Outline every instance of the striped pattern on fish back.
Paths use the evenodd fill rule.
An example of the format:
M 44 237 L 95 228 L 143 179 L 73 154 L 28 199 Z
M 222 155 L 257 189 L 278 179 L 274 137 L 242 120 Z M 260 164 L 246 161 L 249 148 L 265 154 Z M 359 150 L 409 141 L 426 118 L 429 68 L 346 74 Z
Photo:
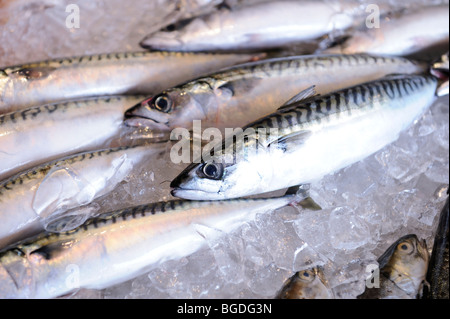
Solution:
M 214 74 L 208 77 L 209 82 L 222 81 L 230 81 L 248 78 L 257 76 L 265 78 L 279 76 L 283 74 L 307 74 L 313 70 L 328 70 L 334 67 L 360 66 L 371 65 L 377 66 L 386 65 L 420 65 L 415 61 L 400 57 L 374 56 L 363 54 L 352 54 L 350 55 L 326 55 L 296 56 L 288 58 L 276 58 L 243 64 L 231 67 L 226 71 L 222 71 Z
M 355 115 L 355 114 L 379 107 L 386 102 L 408 98 L 418 93 L 425 87 L 431 85 L 435 85 L 436 79 L 431 76 L 413 75 L 409 76 L 393 77 L 356 86 L 335 92 L 327 95 L 314 98 L 307 102 L 294 103 L 291 107 L 282 108 L 277 112 L 261 119 L 247 126 L 255 129 L 262 128 L 269 130 L 274 128 L 280 130 L 280 134 L 288 134 L 292 131 L 296 131 L 300 129 L 306 129 L 311 125 L 326 123 L 336 118 Z

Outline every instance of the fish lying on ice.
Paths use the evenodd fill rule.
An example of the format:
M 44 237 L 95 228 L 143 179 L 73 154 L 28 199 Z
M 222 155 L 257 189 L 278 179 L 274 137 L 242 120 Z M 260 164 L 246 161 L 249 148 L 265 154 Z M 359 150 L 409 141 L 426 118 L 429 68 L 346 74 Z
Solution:
M 343 44 L 321 51 L 324 53 L 336 53 L 351 54 L 360 53 L 407 56 L 440 46 L 448 49 L 449 35 L 449 4 L 425 6 L 400 14 L 381 19 L 379 27 L 369 28 L 363 25 L 362 30 L 354 32 Z
M 61 233 L 45 233 L 33 239 L 23 242 L 0 253 L 0 298 L 52 298 L 69 293 L 79 288 L 102 289 L 135 277 L 166 260 L 179 258 L 189 255 L 207 243 L 207 239 L 220 234 L 217 230 L 231 231 L 256 214 L 274 210 L 289 204 L 295 200 L 296 195 L 286 195 L 281 197 L 262 199 L 241 199 L 226 201 L 176 201 L 162 202 L 134 207 L 101 215 L 88 221 L 79 227 L 70 231 Z
M 416 235 L 411 234 L 402 237 L 392 244 L 378 260 L 380 273 L 379 280 L 379 288 L 366 288 L 365 292 L 357 297 L 359 299 L 414 299 L 421 295 L 425 282 L 425 278 L 428 266 L 429 256 L 425 240 L 419 240 Z
M 266 60 L 238 66 L 190 81 L 186 84 L 167 89 L 154 96 L 145 99 L 126 112 L 125 124 L 134 127 L 143 127 L 158 131 L 170 131 L 177 127 L 192 128 L 194 120 L 201 120 L 202 128 L 214 127 L 219 129 L 241 127 L 251 122 L 276 111 L 279 105 L 283 104 L 299 92 L 315 84 L 315 89 L 318 94 L 326 94 L 343 88 L 378 79 L 392 73 L 401 74 L 422 73 L 428 67 L 423 64 L 402 58 L 361 55 L 325 55 L 323 56 L 299 56 Z
M 142 96 L 110 96 L 33 107 L 23 110 L 6 114 L 0 116 L 0 180 L 4 179 L 31 167 L 72 154 L 84 151 L 91 151 L 109 147 L 112 140 L 118 138 L 122 133 L 123 112 L 142 98 Z
M 260 50 L 285 46 L 295 43 L 299 43 L 316 39 L 333 32 L 345 30 L 355 24 L 353 12 L 358 9 L 358 3 L 343 1 L 335 2 L 319 1 L 276 1 L 272 2 L 258 3 L 232 10 L 221 10 L 202 17 L 196 18 L 174 30 L 156 32 L 145 37 L 140 44 L 144 48 L 155 50 L 182 51 L 195 51 Z
M 95 199 L 109 192 L 131 173 L 136 172 L 139 166 L 146 161 L 155 160 L 164 149 L 162 143 L 145 145 L 115 148 L 83 153 L 75 155 L 38 166 L 10 178 L 0 183 L 0 249 L 8 245 L 43 231 L 53 218 L 63 216 L 67 211 L 90 203 Z
M 33 106 L 94 96 L 132 94 L 151 94 L 225 67 L 257 59 L 263 55 L 235 54 L 178 53 L 162 52 L 124 52 L 82 56 L 49 60 L 7 67 L 0 69 L 0 114 L 14 111 Z
M 333 299 L 333 294 L 329 287 L 325 278 L 321 267 L 313 267 L 313 268 L 302 270 L 297 272 L 285 282 L 281 290 L 277 294 L 276 299 Z
M 433 102 L 436 98 L 437 81 L 435 77 L 426 75 L 403 75 L 366 83 L 319 97 L 307 97 L 315 94 L 313 90 L 307 90 L 304 97 L 306 100 L 283 106 L 276 112 L 244 127 L 240 133 L 224 139 L 206 151 L 175 178 L 170 185 L 174 196 L 189 199 L 224 199 L 264 193 L 285 188 L 291 186 L 313 182 L 328 174 L 365 158 L 397 139 L 400 133 L 411 125 Z

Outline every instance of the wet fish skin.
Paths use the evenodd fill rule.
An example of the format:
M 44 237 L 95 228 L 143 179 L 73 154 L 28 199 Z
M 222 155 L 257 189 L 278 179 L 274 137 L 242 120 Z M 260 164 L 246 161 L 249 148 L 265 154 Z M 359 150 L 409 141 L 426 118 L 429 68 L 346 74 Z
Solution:
M 57 217 L 61 217 L 72 209 L 89 204 L 95 199 L 109 192 L 131 173 L 136 172 L 137 168 L 143 161 L 163 151 L 162 146 L 158 144 L 120 147 L 76 154 L 44 164 L 38 166 L 0 182 L 0 244 L 0 249 L 23 239 L 37 234 L 47 228 L 49 223 Z
M 449 197 L 448 197 L 440 214 L 438 226 L 437 228 L 427 274 L 427 281 L 430 285 L 430 287 L 425 287 L 424 294 L 424 299 L 449 299 Z
M 196 159 L 171 182 L 172 195 L 187 199 L 224 199 L 264 193 L 296 185 L 314 182 L 326 175 L 365 158 L 397 139 L 400 133 L 411 125 L 435 100 L 437 81 L 434 77 L 425 75 L 410 75 L 393 77 L 356 86 L 315 98 L 304 103 L 300 102 L 286 107 L 243 128 L 243 132 L 251 133 L 246 137 L 242 134 L 235 139 L 232 135 L 214 146 L 215 150 L 206 158 Z
M 423 51 L 428 48 L 443 46 L 448 48 L 449 34 L 449 4 L 426 6 L 402 13 L 398 14 L 382 19 L 379 28 L 368 28 L 363 26 L 360 31 L 353 32 L 350 38 L 341 45 L 321 51 L 324 53 L 336 53 L 351 54 L 360 53 L 377 54 L 401 56 L 409 56 Z
M 136 95 L 134 96 L 113 96 L 93 98 L 85 100 L 79 100 L 33 107 L 11 113 L 0 115 L 0 181 L 22 171 L 52 160 L 80 152 L 108 148 L 112 140 L 118 137 L 122 131 L 123 112 L 144 97 Z
M 378 260 L 380 272 L 380 288 L 368 288 L 364 293 L 357 297 L 359 299 L 390 299 L 394 298 L 409 299 L 414 299 L 421 295 L 423 289 L 429 261 L 429 256 L 425 240 L 419 240 L 415 234 L 410 234 L 402 237 L 392 244 Z
M 313 268 L 302 270 L 297 272 L 285 282 L 283 286 L 276 296 L 275 299 L 333 299 L 333 293 L 329 288 L 323 273 L 323 269 L 320 267 L 313 267 Z
M 323 95 L 347 87 L 381 78 L 392 73 L 404 74 L 421 73 L 426 70 L 426 66 L 418 62 L 402 58 L 364 55 L 344 55 L 298 56 L 272 59 L 241 65 L 190 81 L 182 85 L 165 90 L 159 94 L 145 99 L 126 112 L 125 119 L 125 124 L 132 127 L 145 127 L 157 131 L 169 132 L 177 127 L 192 128 L 193 120 L 201 120 L 202 128 L 214 127 L 219 129 L 241 127 L 251 122 L 276 111 L 276 107 L 283 104 L 296 94 L 314 84 L 317 93 Z
M 217 51 L 260 50 L 285 46 L 318 38 L 329 33 L 347 29 L 354 24 L 354 17 L 349 13 L 356 9 L 359 5 L 348 2 L 333 3 L 322 1 L 278 1 L 274 2 L 259 3 L 232 10 L 222 10 L 194 19 L 178 30 L 157 32 L 149 35 L 142 40 L 140 45 L 146 49 L 176 51 Z
M 101 54 L 49 60 L 7 67 L 0 69 L 0 114 L 7 113 L 33 106 L 58 102 L 65 100 L 85 98 L 95 96 L 133 94 L 151 94 L 228 66 L 258 59 L 259 55 L 239 54 L 219 54 L 167 52 L 129 52 Z
M 62 233 L 45 233 L 35 238 L 23 242 L 0 253 L 0 298 L 51 298 L 66 294 L 78 288 L 102 289 L 137 276 L 163 261 L 188 255 L 207 243 L 205 239 L 219 234 L 217 230 L 230 231 L 241 225 L 242 221 L 252 217 L 256 214 L 276 209 L 291 203 L 295 195 L 287 195 L 279 198 L 261 199 L 242 199 L 220 202 L 196 201 L 178 201 L 162 202 L 134 207 L 119 211 L 103 214 L 96 218 L 91 219 L 76 229 Z M 73 278 L 71 270 L 75 268 L 77 277 Z

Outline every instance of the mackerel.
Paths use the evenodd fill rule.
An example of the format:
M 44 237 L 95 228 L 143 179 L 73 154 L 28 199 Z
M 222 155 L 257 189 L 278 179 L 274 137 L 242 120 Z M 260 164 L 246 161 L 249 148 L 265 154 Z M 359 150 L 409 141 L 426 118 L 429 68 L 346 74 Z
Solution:
M 248 50 L 262 50 L 270 48 L 283 47 L 291 44 L 309 41 L 316 39 L 333 32 L 343 31 L 354 25 L 356 19 L 354 15 L 358 10 L 359 4 L 349 1 L 331 2 L 330 1 L 276 1 L 254 4 L 232 10 L 222 10 L 194 19 L 174 30 L 156 32 L 149 35 L 142 40 L 140 45 L 145 48 L 155 50 L 182 51 L 225 51 Z
M 94 96 L 132 94 L 151 94 L 225 67 L 257 59 L 260 55 L 238 54 L 207 54 L 155 52 L 124 52 L 71 57 L 37 62 L 7 67 L 0 70 L 0 114 L 22 109 L 28 107 L 68 100 Z
M 199 78 L 182 85 L 167 89 L 154 96 L 145 99 L 126 112 L 126 125 L 134 127 L 143 127 L 158 131 L 170 131 L 177 127 L 192 128 L 192 120 L 202 120 L 202 128 L 214 127 L 219 129 L 241 127 L 250 122 L 272 113 L 281 105 L 298 93 L 314 84 L 317 94 L 326 94 L 343 88 L 378 79 L 390 74 L 407 74 L 420 73 L 427 69 L 425 65 L 403 58 L 362 55 L 324 55 L 322 56 L 297 56 L 260 61 L 237 66 L 213 74 L 209 76 Z
M 197 159 L 175 178 L 170 185 L 174 196 L 190 199 L 220 199 L 247 196 L 285 188 L 294 185 L 314 182 L 326 175 L 365 158 L 397 139 L 400 133 L 411 125 L 434 102 L 437 83 L 436 77 L 424 75 L 404 75 L 370 82 L 335 92 L 325 96 L 311 97 L 307 100 L 281 107 L 279 111 L 246 126 L 241 133 L 231 136 L 216 144 L 209 154 L 205 152 L 201 159 Z
M 69 155 L 85 151 L 91 151 L 110 147 L 111 142 L 122 134 L 123 112 L 143 97 L 139 96 L 111 96 L 32 107 L 27 109 L 2 115 L 0 115 L 0 180 L 4 179 L 24 170 L 49 161 Z
M 42 231 L 56 216 L 61 217 L 73 208 L 89 204 L 95 199 L 107 193 L 113 189 L 128 176 L 132 173 L 137 171 L 140 164 L 163 151 L 162 147 L 158 144 L 151 144 L 131 147 L 121 147 L 77 154 L 38 166 L 10 178 L 0 183 L 0 249 L 8 245 Z
M 253 218 L 257 213 L 268 212 L 292 203 L 296 195 L 286 195 L 282 197 L 263 199 L 242 199 L 218 202 L 200 201 L 170 201 L 138 206 L 104 214 L 89 220 L 79 227 L 70 231 L 61 233 L 44 233 L 32 239 L 23 242 L 0 253 L 0 298 L 52 298 L 69 293 L 79 288 L 102 289 L 131 279 L 170 259 L 176 259 L 189 255 L 205 245 L 207 241 L 239 227 L 243 221 Z

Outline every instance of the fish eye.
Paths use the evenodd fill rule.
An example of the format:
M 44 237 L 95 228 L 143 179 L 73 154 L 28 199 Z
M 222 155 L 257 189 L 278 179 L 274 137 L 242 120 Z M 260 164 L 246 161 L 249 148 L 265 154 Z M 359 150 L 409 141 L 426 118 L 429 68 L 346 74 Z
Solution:
M 407 242 L 403 242 L 401 243 L 397 246 L 398 250 L 402 251 L 400 252 L 411 253 L 413 251 L 413 247 L 412 244 L 411 244 Z
M 302 270 L 304 271 L 300 271 L 298 274 L 299 279 L 303 281 L 310 282 L 314 280 L 315 276 L 313 270 Z
M 221 164 L 215 163 L 207 163 L 202 166 L 202 173 L 208 178 L 217 180 L 221 178 L 223 174 L 223 168 Z
M 170 98 L 166 95 L 164 94 L 155 98 L 154 103 L 153 103 L 156 110 L 166 113 L 170 112 L 172 108 L 172 102 Z

